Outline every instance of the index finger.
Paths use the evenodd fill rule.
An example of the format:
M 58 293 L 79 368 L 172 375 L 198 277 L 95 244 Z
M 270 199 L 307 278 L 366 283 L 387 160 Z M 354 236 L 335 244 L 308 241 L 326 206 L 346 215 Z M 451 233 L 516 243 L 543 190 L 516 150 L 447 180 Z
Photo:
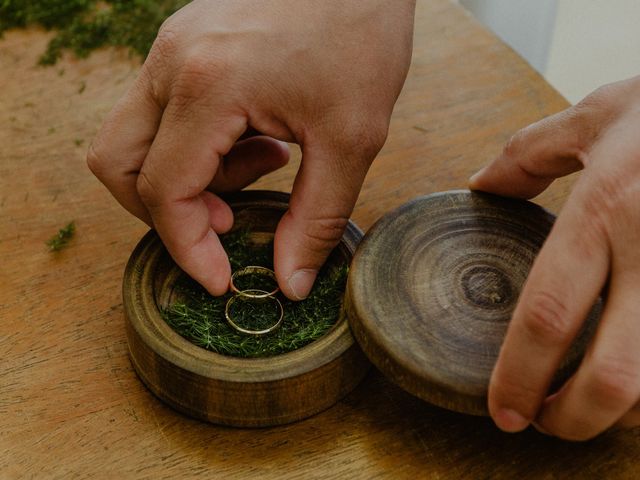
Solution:
M 246 127 L 246 120 L 240 116 L 235 116 L 222 106 L 200 105 L 196 99 L 188 103 L 170 101 L 165 109 L 159 129 L 138 176 L 137 186 L 138 191 L 152 218 L 154 226 L 169 252 L 178 265 L 213 295 L 220 295 L 226 292 L 229 283 L 230 269 L 228 259 L 215 231 L 224 231 L 232 226 L 233 218 L 230 208 L 214 194 L 205 190 L 214 177 L 221 156 L 227 153 Z

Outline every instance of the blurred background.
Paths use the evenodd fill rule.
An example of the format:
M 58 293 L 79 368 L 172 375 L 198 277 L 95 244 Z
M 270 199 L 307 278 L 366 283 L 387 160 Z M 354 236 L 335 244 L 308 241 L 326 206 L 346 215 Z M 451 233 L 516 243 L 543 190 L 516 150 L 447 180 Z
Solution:
M 522 56 L 571 102 L 575 103 L 600 85 L 640 74 L 640 0 L 459 0 L 460 3 Z

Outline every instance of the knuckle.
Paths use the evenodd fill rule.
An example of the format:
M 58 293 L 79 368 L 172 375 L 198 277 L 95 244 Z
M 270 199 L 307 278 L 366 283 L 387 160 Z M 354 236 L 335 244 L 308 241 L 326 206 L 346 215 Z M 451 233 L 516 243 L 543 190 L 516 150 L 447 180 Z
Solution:
M 202 84 L 206 84 L 209 85 L 216 71 L 222 70 L 222 64 L 212 61 L 205 56 L 197 52 L 194 52 L 186 57 L 181 66 L 177 81 L 179 85 L 185 84 L 198 86 Z
M 166 101 L 165 88 L 161 77 L 147 61 L 141 67 L 137 80 L 138 85 L 140 88 L 146 95 L 157 107 L 162 108 Z
M 581 100 L 575 106 L 570 109 L 574 115 L 575 121 L 583 131 L 581 140 L 584 148 L 597 137 L 602 127 L 607 124 L 626 106 L 618 100 L 619 87 L 617 83 L 612 83 L 601 86 Z
M 96 177 L 101 178 L 104 176 L 106 165 L 103 154 L 99 150 L 96 146 L 94 141 L 90 146 L 88 150 L 86 159 L 87 165 L 90 170 Z
M 365 141 L 372 156 L 375 156 L 383 147 L 386 141 L 388 133 L 388 121 L 385 119 L 381 120 L 375 121 L 372 124 L 368 125 L 365 133 L 361 133 L 361 138 Z
M 605 170 L 594 173 L 589 186 L 591 193 L 586 197 L 585 206 L 586 212 L 591 216 L 596 217 L 601 215 L 608 217 L 613 213 L 618 212 L 627 202 L 627 197 L 631 190 L 628 180 L 624 174 Z
M 143 168 L 139 173 L 136 182 L 136 189 L 139 196 L 143 203 L 149 208 L 160 205 L 161 193 L 157 186 L 154 185 L 147 173 L 146 174 Z
M 173 105 L 179 109 L 182 107 L 191 107 L 194 103 L 206 100 L 214 85 L 219 87 L 221 83 L 231 75 L 228 71 L 227 64 L 221 59 L 214 59 L 204 54 L 194 52 L 185 58 L 182 63 L 172 82 L 170 89 L 170 94 Z
M 612 99 L 615 98 L 616 88 L 616 83 L 611 83 L 600 86 L 575 105 L 580 109 L 586 109 L 590 110 L 595 109 L 600 109 L 609 105 Z
M 161 26 L 151 48 L 149 56 L 152 59 L 166 62 L 176 55 L 178 48 L 178 32 L 172 27 L 172 19 L 170 16 Z
M 604 241 L 608 245 L 614 245 L 616 235 L 612 235 L 621 229 L 626 230 L 629 225 L 636 225 L 640 219 L 638 211 L 635 207 L 640 201 L 640 192 L 631 175 L 607 171 L 598 171 L 594 169 L 591 173 L 590 180 L 584 187 L 588 190 L 584 193 L 581 206 L 586 240 L 599 245 Z M 628 235 L 621 235 L 623 239 Z
M 512 158 L 517 157 L 522 150 L 521 146 L 522 146 L 525 140 L 526 134 L 526 129 L 522 129 L 513 134 L 504 146 L 503 149 L 502 155 L 506 157 Z
M 634 363 L 623 355 L 615 356 L 611 355 L 602 359 L 595 361 L 591 375 L 589 386 L 589 396 L 598 406 L 610 409 L 614 409 L 623 406 L 627 407 L 635 402 L 640 393 L 638 388 L 639 380 L 639 375 L 634 367 Z
M 564 343 L 573 336 L 573 327 L 569 313 L 565 303 L 555 294 L 548 291 L 536 291 L 523 305 L 523 310 L 522 314 L 523 322 L 523 327 L 528 334 L 539 342 L 554 345 Z
M 554 129 L 562 128 L 564 141 L 569 148 L 570 153 L 579 163 L 576 168 L 584 168 L 586 162 L 588 157 L 587 152 L 594 140 L 597 136 L 600 128 L 598 123 L 594 122 L 591 110 L 583 108 L 579 105 L 575 105 L 558 114 L 559 123 L 553 126 Z
M 383 146 L 386 141 L 388 132 L 388 120 L 384 117 L 365 122 L 360 119 L 353 119 L 348 122 L 345 130 L 348 134 L 342 136 L 342 146 L 345 151 L 354 153 L 370 162 L 376 156 Z
M 349 220 L 347 217 L 318 217 L 320 218 L 309 219 L 306 223 L 303 233 L 306 247 L 315 252 L 324 254 L 335 247 L 341 238 Z
M 160 29 L 145 61 L 140 70 L 139 79 L 142 83 L 149 86 L 153 98 L 158 101 L 166 102 L 166 88 L 169 86 L 164 84 L 168 74 L 172 71 L 172 67 L 178 54 L 178 35 L 174 28 L 167 26 L 172 20 L 168 18 Z

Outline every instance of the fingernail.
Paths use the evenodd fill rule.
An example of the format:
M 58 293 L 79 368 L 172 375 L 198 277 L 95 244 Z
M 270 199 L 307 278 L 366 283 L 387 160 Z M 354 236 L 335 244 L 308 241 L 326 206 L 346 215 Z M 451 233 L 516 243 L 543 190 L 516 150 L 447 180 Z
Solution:
M 486 169 L 488 167 L 483 167 L 483 168 L 471 176 L 468 181 L 469 186 L 473 188 L 473 186 Z
M 514 410 L 505 408 L 498 411 L 494 419 L 498 427 L 502 430 L 508 432 L 518 432 L 525 429 L 530 423 L 526 418 Z
M 303 300 L 308 296 L 312 288 L 317 275 L 317 270 L 309 269 L 301 269 L 293 273 L 287 281 L 292 293 L 296 300 Z

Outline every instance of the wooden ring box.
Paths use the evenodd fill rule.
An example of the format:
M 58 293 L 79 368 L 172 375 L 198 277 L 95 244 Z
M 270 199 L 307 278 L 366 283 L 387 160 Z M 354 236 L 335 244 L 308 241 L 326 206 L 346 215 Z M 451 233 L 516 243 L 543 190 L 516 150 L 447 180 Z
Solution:
M 125 271 L 123 294 L 130 354 L 133 366 L 144 383 L 165 402 L 188 415 L 216 423 L 246 427 L 278 425 L 306 418 L 334 404 L 361 381 L 370 365 L 363 353 L 385 376 L 409 392 L 438 406 L 469 414 L 487 415 L 486 399 L 490 375 L 520 291 L 536 255 L 552 227 L 554 216 L 533 203 L 466 191 L 450 191 L 420 197 L 383 216 L 362 239 L 361 231 L 350 222 L 340 243 L 328 262 L 351 262 L 341 318 L 325 336 L 296 351 L 268 358 L 246 359 L 218 355 L 194 345 L 173 331 L 161 318 L 160 309 L 171 301 L 172 287 L 178 275 L 185 275 L 173 262 L 154 232 L 149 232 L 134 250 Z M 235 216 L 235 228 L 249 226 L 256 238 L 272 238 L 278 221 L 287 209 L 288 194 L 264 191 L 242 191 L 227 198 Z M 574 372 L 595 329 L 600 311 L 597 303 L 558 372 L 553 386 L 558 386 Z
M 171 304 L 174 284 L 180 275 L 185 275 L 174 263 L 155 232 L 150 230 L 141 240 L 132 254 L 125 271 L 123 287 L 123 296 L 130 356 L 134 368 L 145 385 L 161 399 L 176 409 L 193 417 L 221 424 L 244 427 L 260 427 L 289 423 L 315 414 L 331 406 L 355 387 L 369 370 L 370 365 L 355 342 L 344 316 L 322 337 L 306 346 L 291 352 L 266 358 L 242 358 L 220 355 L 194 345 L 174 331 L 161 317 L 161 308 Z M 250 238 L 258 243 L 272 240 L 278 221 L 288 208 L 288 195 L 280 192 L 258 191 L 243 191 L 225 198 L 234 212 L 234 228 L 251 227 Z M 349 223 L 341 241 L 327 261 L 336 265 L 349 263 L 362 234 L 355 224 Z

